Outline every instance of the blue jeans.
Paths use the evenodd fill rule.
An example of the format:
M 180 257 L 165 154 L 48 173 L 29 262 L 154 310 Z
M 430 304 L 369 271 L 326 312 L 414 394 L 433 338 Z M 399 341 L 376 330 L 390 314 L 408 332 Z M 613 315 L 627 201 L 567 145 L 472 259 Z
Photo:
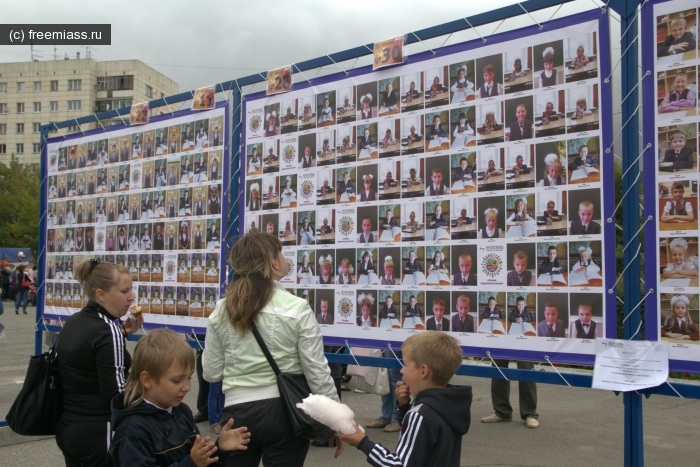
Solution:
M 380 420 L 386 423 L 394 422 L 398 423 L 397 413 L 398 407 L 395 391 L 396 387 L 396 383 L 402 379 L 402 376 L 399 369 L 387 368 L 389 380 L 389 393 L 381 396 L 381 401 L 382 403 Z M 384 358 L 394 358 L 393 354 L 389 349 L 382 352 Z
M 17 312 L 22 304 L 23 311 L 26 312 L 28 296 L 28 289 L 17 288 L 17 293 L 15 299 L 15 309 Z
M 208 404 L 208 416 L 210 425 L 214 425 L 220 422 L 222 414 L 222 410 L 224 406 L 225 397 L 222 391 L 222 382 L 217 382 L 215 383 L 209 383 Z

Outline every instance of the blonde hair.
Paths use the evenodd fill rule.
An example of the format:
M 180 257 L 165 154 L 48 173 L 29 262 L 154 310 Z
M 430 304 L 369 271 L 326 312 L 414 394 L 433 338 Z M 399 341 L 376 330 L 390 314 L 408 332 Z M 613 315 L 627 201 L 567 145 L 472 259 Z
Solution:
M 439 386 L 446 386 L 461 364 L 463 358 L 462 351 L 456 339 L 445 333 L 437 332 L 422 332 L 424 333 L 414 334 L 404 341 L 401 348 L 405 358 L 411 359 L 417 368 L 424 364 L 428 366 L 432 373 L 432 383 Z
M 158 382 L 165 374 L 175 361 L 185 371 L 193 372 L 195 367 L 195 360 L 193 350 L 181 336 L 168 329 L 161 328 L 153 331 L 141 338 L 136 346 L 129 374 L 125 383 L 124 398 L 124 407 L 133 407 L 139 404 L 144 398 L 145 389 L 141 383 L 140 376 L 143 371 L 147 372 L 152 380 Z
M 95 294 L 97 290 L 109 291 L 119 283 L 120 275 L 124 274 L 129 275 L 129 271 L 125 266 L 106 262 L 98 262 L 93 259 L 88 261 L 84 261 L 77 266 L 75 270 L 75 277 L 83 287 L 86 294 L 90 300 L 95 300 Z
M 684 27 L 685 29 L 686 25 L 686 22 L 684 18 L 682 17 L 677 17 L 673 19 L 672 19 L 670 23 L 671 28 L 672 27 L 675 25 L 680 25 Z
M 513 256 L 514 260 L 517 259 L 523 259 L 527 261 L 528 260 L 528 256 L 525 252 L 521 251 L 517 251 Z
M 275 236 L 263 233 L 247 233 L 236 242 L 231 250 L 229 261 L 231 266 L 235 272 L 226 292 L 224 313 L 235 331 L 241 336 L 250 331 L 259 314 L 271 298 L 275 288 L 274 281 L 272 277 L 272 260 L 276 258 L 282 250 L 282 244 Z

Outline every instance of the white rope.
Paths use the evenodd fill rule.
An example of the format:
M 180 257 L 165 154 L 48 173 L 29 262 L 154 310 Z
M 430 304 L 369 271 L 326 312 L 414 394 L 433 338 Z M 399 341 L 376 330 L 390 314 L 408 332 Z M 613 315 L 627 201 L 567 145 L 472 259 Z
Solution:
M 621 55 L 612 69 L 609 76 L 603 80 L 605 81 L 603 82 L 608 83 L 609 82 L 612 75 L 623 58 L 632 46 L 636 42 L 639 37 L 639 33 L 630 43 L 623 53 Z
M 627 190 L 611 215 L 607 220 L 608 223 L 612 223 L 615 215 L 617 211 L 631 190 L 632 190 L 639 180 L 642 172 L 638 172 L 637 178 L 634 181 L 628 188 Z
M 541 31 L 543 28 L 543 27 L 540 23 L 536 21 L 532 15 L 524 8 L 520 2 L 517 2 L 518 4 L 522 9 L 538 26 Z
M 620 41 L 621 43 L 629 29 L 632 25 L 636 24 L 636 19 L 644 6 L 649 0 L 644 0 L 644 1 L 637 9 L 637 11 L 633 19 L 630 21 L 628 26 L 626 30 L 622 33 Z M 610 0 L 608 0 L 609 4 Z M 607 3 L 606 6 L 607 8 Z
M 102 129 L 104 132 L 105 130 L 105 129 L 103 125 L 102 125 L 100 120 L 97 118 L 96 114 L 93 114 L 93 115 L 95 119 Z
M 608 148 L 605 149 L 606 153 L 610 153 L 611 149 L 614 145 L 615 142 L 624 129 L 629 123 L 633 117 L 637 114 L 641 106 L 641 104 L 639 104 L 633 113 L 632 113 L 628 119 L 619 131 Z
M 672 385 L 667 381 L 666 380 L 666 384 L 675 392 L 678 397 L 683 398 L 685 398 L 675 389 L 676 388 Z
M 495 33 L 505 21 L 505 19 L 503 19 L 497 26 L 494 30 L 489 36 L 491 36 L 495 34 Z
M 192 335 L 197 343 L 200 349 L 200 350 L 204 350 L 204 349 L 201 344 L 198 338 L 197 337 L 195 330 L 192 327 L 191 332 L 192 330 Z
M 493 364 L 493 365 L 499 372 L 506 381 L 510 381 L 501 370 L 499 366 L 496 363 L 491 356 L 491 355 L 490 351 L 487 351 L 486 354 L 490 359 Z
M 634 165 L 639 161 L 641 157 L 647 149 L 648 149 L 653 145 L 649 142 L 635 160 L 622 175 L 621 179 L 625 179 L 624 178 Z
M 621 102 L 622 105 L 627 99 L 635 90 L 647 76 L 651 75 L 651 71 L 647 69 L 647 71 L 632 89 L 627 95 Z
M 428 50 L 432 52 L 433 56 L 436 55 L 436 52 L 429 47 L 413 32 L 411 32 L 412 35 L 417 38 L 419 42 L 425 46 Z
M 346 77 L 349 73 L 341 67 L 329 56 L 331 55 L 326 55 L 333 63 L 335 65 L 343 71 L 346 75 Z
M 624 275 L 627 270 L 638 256 L 639 256 L 642 244 L 640 243 L 637 251 L 634 257 L 629 261 L 627 265 L 619 275 L 618 278 L 613 286 L 613 287 L 608 290 L 609 293 L 613 293 L 613 290 L 617 285 Z
M 486 43 L 487 41 L 474 27 L 465 16 L 464 18 L 463 18 L 475 33 L 482 39 L 483 43 Z
M 405 366 L 403 364 L 394 351 L 390 343 L 387 343 L 387 346 L 392 353 L 395 359 L 400 363 L 401 367 Z
M 636 234 L 628 241 L 627 245 L 624 246 L 622 251 L 623 255 L 625 251 L 636 237 L 639 235 L 644 228 L 647 223 L 653 219 L 653 216 L 649 215 Z
M 82 128 L 77 119 L 76 117 L 74 120 L 79 128 L 79 132 L 80 130 L 83 135 L 86 133 L 82 130 Z
M 348 340 L 345 340 L 345 343 L 353 359 L 358 366 L 361 366 L 354 355 L 350 346 Z
M 453 34 L 454 33 L 450 33 L 445 40 L 441 45 L 440 47 L 441 49 L 450 38 Z
M 648 296 L 654 293 L 654 289 L 649 289 L 649 290 L 636 306 L 623 318 L 623 323 L 625 323 L 628 318 L 637 310 Z M 634 335 L 629 339 L 631 340 L 634 336 Z M 640 325 L 641 327 L 641 322 Z
M 548 21 L 551 21 L 556 14 L 561 8 L 563 5 L 563 3 L 559 5 L 559 6 L 549 19 Z
M 551 362 L 549 356 L 545 356 L 545 359 L 555 371 L 568 386 L 571 387 L 571 385 Z
M 307 78 L 305 74 L 293 63 L 291 66 L 294 67 L 296 67 L 298 73 L 302 74 L 302 75 L 307 82 L 310 83 L 311 83 L 311 80 Z M 370 50 L 371 52 L 371 49 Z

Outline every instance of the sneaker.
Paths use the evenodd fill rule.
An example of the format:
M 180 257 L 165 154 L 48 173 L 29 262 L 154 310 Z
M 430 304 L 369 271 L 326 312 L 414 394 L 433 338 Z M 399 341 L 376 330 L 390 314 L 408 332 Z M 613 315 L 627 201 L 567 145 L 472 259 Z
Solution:
M 539 426 L 539 422 L 537 419 L 533 418 L 528 418 L 525 420 L 527 428 L 535 429 Z
M 366 394 L 367 392 L 361 389 L 358 388 L 354 390 L 354 392 L 362 394 Z
M 216 434 L 220 434 L 221 430 L 221 427 L 217 424 L 213 425 L 210 425 L 210 432 Z
M 193 416 L 194 423 L 199 423 L 208 420 L 208 413 L 198 412 Z
M 512 420 L 511 418 L 503 418 L 494 413 L 488 416 L 481 419 L 482 424 L 483 423 L 491 423 L 504 422 L 508 422 Z
M 386 426 L 383 430 L 385 432 L 396 432 L 400 431 L 401 427 L 397 422 L 392 422 Z
M 385 422 L 378 418 L 374 421 L 366 425 L 367 428 L 383 428 L 387 426 L 388 424 L 389 423 Z

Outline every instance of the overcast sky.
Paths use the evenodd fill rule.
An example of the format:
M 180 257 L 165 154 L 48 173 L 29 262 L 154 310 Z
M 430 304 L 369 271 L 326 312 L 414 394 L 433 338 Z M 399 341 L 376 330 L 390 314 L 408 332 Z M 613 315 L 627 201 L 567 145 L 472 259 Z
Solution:
M 298 61 L 303 61 L 429 27 L 516 3 L 511 0 L 442 0 L 438 2 L 410 0 L 318 0 L 286 1 L 258 0 L 247 2 L 239 1 L 194 1 L 170 0 L 166 2 L 123 0 L 112 2 L 97 2 L 93 0 L 2 0 L 3 23 L 43 24 L 48 23 L 110 23 L 112 27 L 112 46 L 98 46 L 90 52 L 97 61 L 133 59 L 141 60 L 177 82 L 183 91 L 252 74 Z M 30 46 L 0 46 L 0 62 L 30 61 Z M 591 0 L 577 0 L 573 5 L 564 5 L 554 18 L 595 7 Z M 86 47 L 57 46 L 57 54 L 60 60 L 67 54 L 73 59 L 78 51 L 85 58 Z M 43 45 L 34 48 L 40 60 L 52 60 L 54 56 L 53 46 Z M 532 24 L 532 20 L 526 16 L 503 25 L 498 31 Z M 448 44 L 479 37 L 473 32 L 453 35 Z M 532 14 L 539 21 L 550 19 L 554 9 Z M 489 35 L 497 25 L 487 25 L 477 29 L 483 35 Z M 429 43 L 431 47 L 441 46 L 443 38 Z M 340 64 L 346 67 L 353 63 Z

